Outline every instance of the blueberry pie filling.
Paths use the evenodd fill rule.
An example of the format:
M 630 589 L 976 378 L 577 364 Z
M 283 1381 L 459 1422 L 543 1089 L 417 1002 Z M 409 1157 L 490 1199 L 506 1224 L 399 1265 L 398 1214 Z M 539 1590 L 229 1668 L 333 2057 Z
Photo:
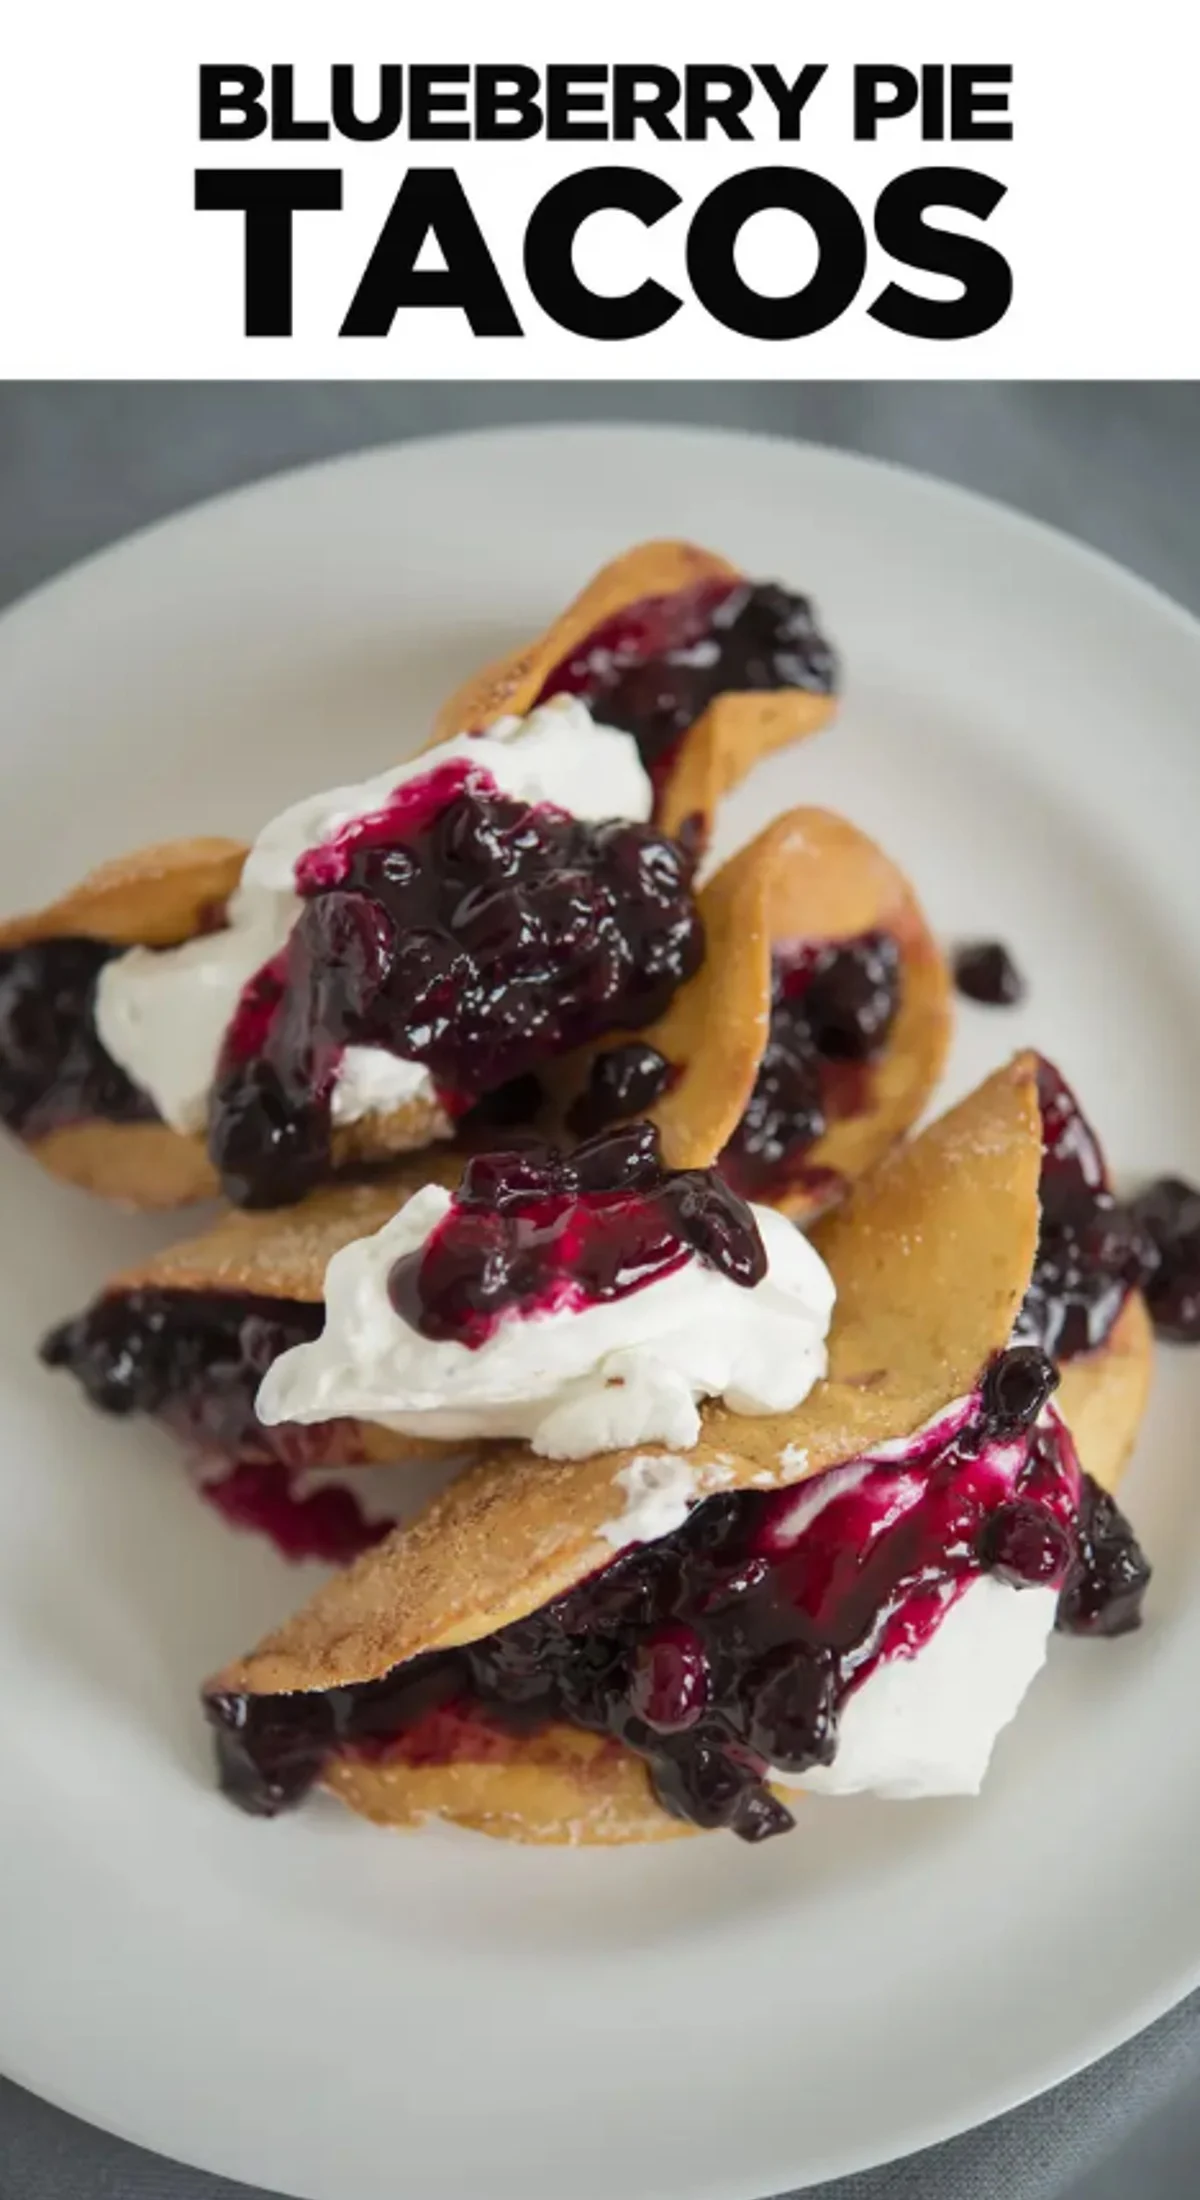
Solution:
M 453 1202 L 423 1244 L 395 1261 L 387 1276 L 390 1304 L 409 1327 L 431 1341 L 456 1341 L 478 1351 L 515 1312 L 528 1321 L 549 1313 L 576 1312 L 645 1290 L 697 1258 L 747 1290 L 763 1279 L 768 1262 L 752 1211 L 711 1171 L 668 1171 L 662 1164 L 657 1131 L 644 1122 L 603 1133 L 566 1155 L 543 1145 L 475 1157 L 468 1163 Z
M 897 941 L 888 933 L 874 932 L 843 943 L 811 943 L 774 953 L 770 1031 L 750 1101 L 719 1162 L 723 1173 L 744 1197 L 770 1199 L 802 1187 L 819 1188 L 806 1156 L 832 1123 L 863 1112 L 871 1103 L 871 1068 L 886 1046 L 901 1004 L 901 961 Z
M 311 1473 L 333 1452 L 339 1465 L 349 1464 L 345 1424 L 270 1429 L 256 1416 L 255 1400 L 264 1372 L 282 1353 L 320 1333 L 323 1306 L 233 1293 L 139 1289 L 99 1298 L 86 1312 L 49 1332 L 39 1351 L 45 1365 L 70 1371 L 94 1406 L 113 1416 L 148 1415 L 184 1443 L 195 1462 L 200 1493 L 230 1524 L 266 1535 L 285 1557 L 345 1564 L 387 1533 L 389 1522 L 369 1519 L 353 1490 L 344 1485 L 308 1486 Z
M 216 1691 L 207 1700 L 225 1792 L 247 1810 L 268 1815 L 300 1802 L 335 1754 L 414 1765 L 503 1752 L 507 1741 L 568 1723 L 630 1749 L 644 1760 L 657 1798 L 668 1811 L 699 1828 L 726 1828 L 752 1842 L 790 1829 L 794 1818 L 774 1789 L 791 1781 L 818 1786 L 839 1760 L 839 1741 L 876 1676 L 907 1661 L 915 1671 L 942 1626 L 982 1585 L 1042 1593 L 1061 1626 L 1095 1635 L 1135 1626 L 1149 1570 L 1116 1506 L 1082 1477 L 1069 1435 L 1049 1404 L 1057 1373 L 1036 1346 L 1015 1346 L 992 1363 L 979 1390 L 911 1439 L 784 1490 L 718 1493 L 697 1504 L 677 1531 L 632 1549 L 535 1613 L 457 1650 L 424 1654 L 375 1681 L 320 1692 L 260 1697 Z
M 606 1131 L 569 1152 L 535 1144 L 473 1156 L 453 1194 L 438 1184 L 420 1188 L 377 1230 L 340 1246 L 324 1270 L 325 1324 L 320 1338 L 284 1354 L 265 1375 L 256 1410 L 269 1423 L 319 1422 L 339 1413 L 412 1439 L 461 1444 L 520 1441 L 547 1459 L 582 1459 L 655 1442 L 687 1453 L 700 1439 L 702 1401 L 721 1398 L 739 1415 L 794 1411 L 826 1369 L 825 1342 L 835 1296 L 832 1278 L 814 1247 L 774 1211 L 749 1207 L 712 1169 L 670 1170 L 663 1162 L 657 1128 L 643 1121 Z
M 1109 1337 L 1131 1293 L 1151 1280 L 1158 1260 L 1153 1239 L 1137 1203 L 1125 1206 L 1114 1198 L 1101 1148 L 1072 1091 L 1052 1064 L 1039 1057 L 1038 1090 L 1043 1126 L 1043 1159 L 1040 1180 L 1041 1223 L 1033 1277 L 1016 1325 L 1017 1338 L 1037 1344 L 1059 1363 L 1099 1349 Z
M 349 1046 L 381 1049 L 428 1068 L 447 1117 L 458 1118 L 480 1095 L 536 1071 L 538 1064 L 614 1029 L 653 1022 L 703 958 L 703 936 L 691 891 L 690 867 L 676 845 L 645 826 L 619 821 L 592 823 L 501 795 L 486 773 L 458 759 L 399 787 L 387 809 L 355 821 L 335 841 L 300 858 L 295 879 L 304 906 L 282 955 L 250 982 L 226 1038 L 210 1112 L 210 1149 L 228 1193 L 240 1204 L 268 1206 L 294 1201 L 330 1172 L 333 1086 L 340 1056 Z
M 647 1113 L 672 1087 L 680 1075 L 679 1068 L 647 1041 L 628 1041 L 595 1054 L 591 1063 L 587 1083 L 567 1112 L 568 1129 L 585 1139 L 611 1126 Z
M 94 1003 L 99 972 L 124 950 L 90 938 L 62 937 L 39 941 L 0 954 L 0 1122 L 17 1135 L 31 1141 L 90 1119 L 119 1124 L 158 1121 L 156 1106 L 104 1049 L 95 1028 Z
M 294 804 L 259 833 L 228 903 L 173 948 L 117 947 L 68 939 L 32 945 L 0 959 L 0 1097 L 8 1123 L 32 1136 L 68 1120 L 159 1121 L 187 1137 L 204 1137 L 224 1190 L 240 1205 L 286 1205 L 347 1162 L 385 1158 L 396 1139 L 415 1144 L 485 1121 L 493 1093 L 502 1112 L 558 1054 L 655 1021 L 703 959 L 703 933 L 692 891 L 694 855 L 647 823 L 653 792 L 631 736 L 593 721 L 583 704 L 566 694 L 523 719 L 503 719 L 486 736 L 459 735 L 405 768 Z
M 257 1418 L 253 1403 L 264 1372 L 281 1353 L 319 1334 L 325 1314 L 322 1305 L 242 1294 L 152 1288 L 110 1293 L 49 1333 L 39 1349 L 43 1364 L 72 1373 L 94 1407 L 119 1418 L 141 1413 L 156 1419 L 195 1450 L 260 1463 L 313 1464 L 321 1454 L 318 1430 L 269 1430 Z
M 667 595 L 644 597 L 628 604 L 592 630 L 548 676 L 538 698 L 539 704 L 564 693 L 582 698 L 604 724 L 632 734 L 657 792 L 661 794 L 687 733 L 714 700 L 724 694 L 798 689 L 826 697 L 836 692 L 838 671 L 834 652 L 817 627 L 812 602 L 777 585 L 721 576 L 705 579 Z

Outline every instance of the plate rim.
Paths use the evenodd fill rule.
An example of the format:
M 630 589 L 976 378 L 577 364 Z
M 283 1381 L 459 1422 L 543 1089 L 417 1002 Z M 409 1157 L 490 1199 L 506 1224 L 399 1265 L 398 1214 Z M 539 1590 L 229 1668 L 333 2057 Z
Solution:
M 685 422 L 618 421 L 590 415 L 576 420 L 474 424 L 457 429 L 388 439 L 294 464 L 194 499 L 98 547 L 10 599 L 0 612 L 0 648 L 14 626 L 30 615 L 42 616 L 98 567 L 113 566 L 166 533 L 183 531 L 254 499 L 267 505 L 278 493 L 319 476 L 370 472 L 402 452 L 490 441 L 508 444 L 582 437 L 592 440 L 713 443 L 782 447 L 800 460 L 868 476 L 885 475 L 934 506 L 948 502 L 990 531 L 998 525 L 1024 539 L 1031 529 L 1046 549 L 1078 569 L 1081 561 L 1109 586 L 1137 595 L 1146 613 L 1170 626 L 1200 656 L 1200 615 L 1102 549 L 1007 502 L 925 468 L 777 431 L 756 431 Z M 1142 2032 L 1200 1984 L 1200 1944 L 1195 1955 L 1162 1986 L 1139 1997 L 1124 2016 L 1089 2028 L 1080 2045 L 1037 2076 L 1006 2083 L 972 2085 L 972 2121 L 919 2116 L 904 2132 L 899 2151 L 847 2147 L 820 2164 L 816 2183 L 910 2158 L 913 2154 L 982 2126 L 1063 2084 Z M 5 2075 L 22 2088 L 100 2132 L 186 2168 L 189 2160 L 166 2152 L 127 2121 L 100 2116 L 6 2058 Z M 762 2187 L 755 2183 L 688 2183 L 693 2200 L 757 2200 Z M 212 2167 L 224 2150 L 219 2140 L 209 2163 L 191 2165 L 211 2175 L 243 2179 L 235 2165 Z M 780 2190 L 796 2174 L 780 2163 Z

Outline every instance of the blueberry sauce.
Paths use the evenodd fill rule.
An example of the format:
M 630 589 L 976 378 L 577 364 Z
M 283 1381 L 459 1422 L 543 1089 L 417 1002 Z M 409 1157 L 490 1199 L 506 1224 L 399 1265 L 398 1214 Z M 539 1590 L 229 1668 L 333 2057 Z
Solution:
M 511 1079 L 484 1095 L 456 1120 L 456 1142 L 466 1150 L 494 1147 L 499 1134 L 511 1130 L 530 1131 L 545 1107 L 547 1095 L 541 1080 L 531 1072 Z
M 1042 1213 L 1037 1254 L 1031 1285 L 1017 1320 L 1016 1334 L 1061 1362 L 1098 1348 L 1112 1331 L 1131 1290 L 1145 1283 L 1154 1266 L 1154 1249 L 1147 1228 L 1135 1209 L 1119 1204 L 1112 1195 L 1101 1149 L 1070 1088 L 1050 1063 L 1041 1059 L 1038 1068 L 1038 1089 L 1043 1121 L 1043 1158 L 1039 1189 Z
M 691 866 L 676 845 L 646 826 L 619 821 L 591 823 L 502 796 L 483 768 L 459 760 L 399 786 L 387 804 L 300 859 L 295 880 L 305 905 L 283 954 L 251 980 L 228 1030 L 210 1112 L 210 1149 L 228 1195 L 241 1205 L 270 1206 L 297 1199 L 330 1171 L 332 1089 L 342 1051 L 349 1045 L 380 1048 L 428 1068 L 445 1113 L 458 1118 L 484 1093 L 533 1073 L 547 1059 L 622 1027 L 635 1029 L 657 1018 L 703 957 L 703 933 L 691 891 Z
M 752 1211 L 713 1171 L 668 1171 L 663 1167 L 656 1128 L 644 1122 L 601 1134 L 568 1154 L 537 1146 L 478 1156 L 469 1161 L 450 1209 L 423 1245 L 397 1259 L 388 1276 L 388 1296 L 397 1314 L 424 1337 L 479 1348 L 514 1310 L 523 1318 L 610 1301 L 647 1287 L 697 1257 L 741 1286 L 752 1287 L 766 1274 L 766 1256 Z
M 438 1728 L 477 1734 L 479 1722 L 520 1736 L 561 1720 L 614 1739 L 643 1757 L 663 1807 L 701 1828 L 727 1827 L 749 1841 L 787 1830 L 794 1821 L 766 1784 L 771 1768 L 793 1775 L 833 1761 L 842 1704 L 887 1658 L 916 1655 L 969 1584 L 989 1572 L 1019 1587 L 1080 1583 L 1063 1624 L 1125 1589 L 1117 1568 L 1097 1569 L 1091 1545 L 1076 1547 L 1081 1478 L 1069 1436 L 1053 1412 L 1030 1426 L 1054 1388 L 1056 1373 L 1040 1352 L 1020 1346 L 993 1363 L 977 1398 L 947 1412 L 894 1457 L 855 1462 L 785 1491 L 721 1493 L 701 1502 L 677 1532 L 628 1552 L 541 1610 L 461 1649 L 419 1657 L 372 1683 L 274 1698 L 216 1694 L 208 1703 L 225 1790 L 244 1807 L 267 1816 L 302 1799 L 332 1752 L 345 1751 L 398 1763 L 435 1762 Z
M 1024 980 L 1008 949 L 1001 942 L 972 942 L 959 947 L 953 956 L 952 967 L 954 982 L 959 993 L 980 1004 L 994 1006 L 1014 1006 L 1024 998 L 1026 989 Z
M 92 1404 L 113 1415 L 147 1414 L 159 1420 L 193 1449 L 252 1462 L 280 1461 L 294 1467 L 315 1464 L 332 1448 L 345 1464 L 345 1424 L 268 1428 L 258 1421 L 253 1404 L 264 1372 L 283 1351 L 319 1336 L 324 1321 L 324 1306 L 238 1294 L 142 1289 L 102 1296 L 77 1317 L 49 1332 L 39 1354 L 49 1368 L 65 1368 L 78 1380 Z
M 631 1041 L 597 1054 L 592 1060 L 587 1084 L 568 1112 L 567 1125 L 577 1136 L 590 1137 L 618 1122 L 644 1115 L 671 1087 L 680 1072 L 658 1050 L 646 1042 Z
M 369 1519 L 356 1491 L 344 1482 L 328 1482 L 306 1490 L 303 1469 L 280 1459 L 239 1458 L 220 1474 L 199 1480 L 199 1492 L 230 1526 L 264 1536 L 288 1562 L 317 1561 L 332 1566 L 344 1566 L 387 1536 L 393 1523 L 385 1518 Z
M 1148 1238 L 1149 1252 L 1144 1289 L 1157 1336 L 1168 1341 L 1190 1344 L 1200 1342 L 1200 1190 L 1181 1179 L 1167 1177 L 1153 1182 L 1132 1203 L 1132 1214 Z
M 158 1120 L 155 1106 L 103 1049 L 94 1026 L 94 997 L 100 970 L 125 950 L 100 941 L 65 936 L 0 953 L 0 1120 L 12 1131 L 31 1140 L 92 1118 L 124 1124 Z
M 1152 1570 L 1115 1500 L 1090 1477 L 1084 1475 L 1076 1528 L 1075 1551 L 1060 1598 L 1056 1625 L 1065 1632 L 1094 1637 L 1113 1637 L 1132 1631 L 1140 1625 L 1144 1598 Z
M 749 1102 L 720 1159 L 720 1169 L 745 1198 L 769 1198 L 807 1183 L 806 1156 L 832 1122 L 862 1112 L 870 1101 L 870 1067 L 887 1042 L 900 1005 L 901 969 L 898 945 L 888 933 L 870 933 L 850 942 L 806 944 L 774 955 L 769 1038 Z
M 834 693 L 838 679 L 835 655 L 817 627 L 811 601 L 777 586 L 719 577 L 700 581 L 668 595 L 642 598 L 627 604 L 587 635 L 549 675 L 537 699 L 541 703 L 562 692 L 585 697 L 599 721 L 632 734 L 657 792 L 661 791 L 686 733 L 718 695 L 800 689 L 825 696 Z

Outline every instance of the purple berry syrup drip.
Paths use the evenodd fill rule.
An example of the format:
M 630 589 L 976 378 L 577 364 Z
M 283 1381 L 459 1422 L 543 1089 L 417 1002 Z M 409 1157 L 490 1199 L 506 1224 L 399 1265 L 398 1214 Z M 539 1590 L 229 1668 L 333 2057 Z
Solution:
M 142 1289 L 102 1297 L 81 1315 L 49 1332 L 39 1352 L 45 1365 L 72 1373 L 93 1405 L 112 1416 L 149 1415 L 182 1441 L 202 1465 L 201 1494 L 232 1524 L 267 1536 L 284 1557 L 344 1564 L 385 1535 L 389 1524 L 369 1521 L 350 1486 L 304 1487 L 305 1474 L 329 1455 L 348 1464 L 345 1423 L 267 1427 L 256 1418 L 255 1399 L 264 1372 L 281 1353 L 320 1334 L 323 1306 L 232 1294 Z
M 409 1325 L 427 1338 L 479 1348 L 507 1317 L 575 1311 L 640 1291 L 697 1258 L 738 1284 L 750 1288 L 766 1274 L 766 1256 L 752 1212 L 713 1171 L 668 1171 L 663 1167 L 657 1130 L 644 1122 L 601 1134 L 567 1155 L 543 1146 L 478 1156 L 468 1163 L 451 1208 L 425 1244 L 394 1263 L 387 1282 L 391 1304 Z
M 647 826 L 619 821 L 587 824 L 552 808 L 508 800 L 480 766 L 454 761 L 399 786 L 387 805 L 300 860 L 295 879 L 305 905 L 282 955 L 250 981 L 227 1035 L 210 1114 L 210 1149 L 229 1197 L 246 1206 L 271 1206 L 293 1201 L 329 1174 L 331 1155 L 331 1095 L 341 1054 L 350 1045 L 380 1048 L 428 1068 L 445 1113 L 458 1118 L 482 1095 L 530 1074 L 549 1059 L 619 1027 L 635 1029 L 658 1017 L 703 958 L 703 938 L 683 851 Z
M 0 954 L 0 1122 L 17 1135 L 34 1140 L 91 1118 L 120 1124 L 157 1121 L 157 1111 L 148 1096 L 139 1090 L 102 1047 L 93 1021 L 96 983 L 103 966 L 124 950 L 87 938 L 64 937 L 34 943 Z
M 1042 1211 L 1038 1248 L 1032 1281 L 1016 1326 L 1017 1337 L 1037 1344 L 1060 1363 L 1098 1348 L 1111 1333 L 1131 1290 L 1144 1284 L 1154 1265 L 1154 1247 L 1136 1208 L 1118 1204 L 1111 1191 L 1102 1151 L 1071 1090 L 1053 1065 L 1041 1058 L 1038 1069 L 1038 1089 L 1043 1121 L 1043 1160 L 1039 1187 Z
M 288 1562 L 314 1561 L 337 1567 L 346 1565 L 385 1538 L 394 1522 L 368 1517 L 357 1492 L 346 1482 L 331 1481 L 306 1489 L 303 1468 L 282 1459 L 241 1458 L 226 1466 L 216 1477 L 199 1481 L 200 1493 L 230 1527 L 265 1537 Z
M 1099 1635 L 1135 1625 L 1148 1570 L 1115 1506 L 1080 1475 L 1071 1440 L 1055 1416 L 1037 1422 L 1058 1378 L 1038 1348 L 1018 1345 L 995 1360 L 974 1403 L 914 1440 L 906 1457 L 844 1473 L 821 1511 L 799 1523 L 814 1486 L 710 1496 L 674 1534 L 631 1550 L 542 1610 L 460 1650 L 420 1657 L 371 1684 L 281 1697 L 217 1694 L 208 1701 L 225 1791 L 244 1808 L 267 1816 L 302 1800 L 332 1753 L 346 1750 L 398 1763 L 431 1763 L 480 1748 L 482 1734 L 519 1736 L 565 1720 L 642 1755 L 663 1807 L 702 1828 L 726 1827 L 750 1841 L 788 1830 L 794 1820 L 766 1785 L 767 1768 L 798 1774 L 833 1760 L 843 1702 L 887 1657 L 916 1654 L 970 1583 L 988 1572 L 1015 1585 L 1060 1588 L 1060 1625 Z
M 816 625 L 811 601 L 777 586 L 718 577 L 702 580 L 669 595 L 641 598 L 623 607 L 586 636 L 547 678 L 537 702 L 565 693 L 584 697 L 597 721 L 631 733 L 659 795 L 689 729 L 720 694 L 800 689 L 823 696 L 834 693 L 837 682 L 837 659 Z
M 770 1198 L 806 1182 L 806 1156 L 832 1122 L 858 1113 L 870 1103 L 870 1066 L 885 1047 L 900 1006 L 901 966 L 898 945 L 889 934 L 873 933 L 845 943 L 810 943 L 773 958 L 773 991 L 769 1036 L 751 1098 L 719 1162 L 723 1172 L 746 1198 Z

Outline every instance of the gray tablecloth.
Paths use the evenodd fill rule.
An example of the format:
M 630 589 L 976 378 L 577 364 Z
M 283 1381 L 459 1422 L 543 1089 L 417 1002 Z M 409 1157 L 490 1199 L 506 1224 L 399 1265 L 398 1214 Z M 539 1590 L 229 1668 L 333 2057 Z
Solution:
M 208 494 L 295 463 L 407 435 L 491 423 L 574 418 L 672 419 L 792 433 L 904 461 L 1000 497 L 1089 540 L 1200 612 L 1200 390 L 1193 386 L 847 385 L 229 385 L 0 385 L 0 604 L 125 532 Z M 822 2188 L 820 2200 L 1131 2200 L 1193 2200 L 1200 2191 L 1200 1995 L 1111 2057 L 1037 2103 L 908 2162 Z M 0 2200 L 247 2200 L 247 2189 L 167 2163 L 102 2135 L 0 2080 Z M 397 2200 L 422 2200 L 398 2181 Z

